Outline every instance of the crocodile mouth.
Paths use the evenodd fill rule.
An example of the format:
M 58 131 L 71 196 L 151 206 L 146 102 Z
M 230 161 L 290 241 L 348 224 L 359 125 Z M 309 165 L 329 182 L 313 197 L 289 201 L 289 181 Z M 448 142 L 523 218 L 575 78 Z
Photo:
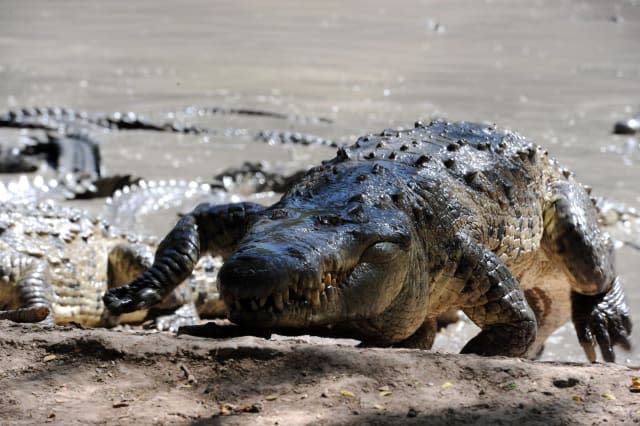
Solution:
M 331 303 L 348 284 L 351 274 L 355 267 L 345 271 L 327 271 L 323 273 L 320 280 L 311 285 L 303 280 L 293 284 L 281 291 L 274 291 L 270 295 L 261 297 L 236 297 L 229 295 L 225 296 L 225 301 L 232 314 L 265 312 L 271 314 L 279 314 L 290 311 L 291 313 L 314 312 L 321 309 Z
M 314 268 L 309 261 L 302 263 L 300 257 L 276 256 L 264 256 L 263 252 L 243 253 L 228 261 L 221 269 L 219 275 L 220 293 L 229 311 L 229 319 L 236 324 L 263 327 L 299 328 L 365 318 L 379 313 L 386 309 L 399 292 L 408 268 L 407 247 L 391 241 L 379 241 L 368 246 L 357 257 L 346 254 L 355 250 L 342 250 L 328 256 Z

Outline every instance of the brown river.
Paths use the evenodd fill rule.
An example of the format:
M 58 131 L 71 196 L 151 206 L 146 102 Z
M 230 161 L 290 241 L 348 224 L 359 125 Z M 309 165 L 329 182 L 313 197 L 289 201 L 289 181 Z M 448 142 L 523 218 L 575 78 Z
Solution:
M 594 187 L 594 193 L 640 207 L 640 150 L 637 139 L 610 134 L 614 121 L 637 114 L 640 109 L 640 1 L 494 0 L 309 1 L 174 1 L 0 0 L 0 111 L 17 107 L 58 105 L 95 112 L 134 111 L 159 120 L 173 118 L 239 131 L 202 136 L 141 132 L 105 132 L 99 135 L 104 163 L 110 173 L 129 173 L 151 179 L 197 179 L 205 182 L 221 169 L 247 161 L 267 160 L 292 169 L 330 158 L 335 150 L 326 147 L 274 146 L 252 141 L 248 134 L 261 129 L 297 130 L 348 143 L 360 135 L 390 127 L 404 127 L 436 117 L 487 122 L 511 128 L 542 145 L 577 174 L 578 179 Z M 618 262 L 638 330 L 640 326 L 640 252 L 627 246 L 618 249 Z M 584 361 L 571 324 L 550 337 L 543 359 Z M 197 114 L 198 108 L 252 108 L 289 114 L 293 119 Z M 436 342 L 437 350 L 456 351 L 475 330 L 465 322 L 450 327 Z M 640 366 L 640 331 L 636 331 L 632 353 L 618 352 L 619 362 Z M 173 217 L 147 222 L 145 231 L 161 234 L 173 224 Z M 308 118 L 327 117 L 331 123 Z M 87 206 L 99 210 L 95 201 Z

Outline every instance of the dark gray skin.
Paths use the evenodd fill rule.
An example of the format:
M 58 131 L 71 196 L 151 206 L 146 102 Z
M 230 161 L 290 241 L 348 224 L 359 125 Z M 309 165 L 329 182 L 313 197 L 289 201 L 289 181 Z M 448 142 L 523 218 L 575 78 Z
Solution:
M 571 318 L 589 361 L 596 361 L 595 346 L 599 346 L 605 361 L 614 361 L 614 345 L 630 348 L 631 321 L 619 279 L 614 270 L 612 241 L 599 229 L 595 210 L 585 189 L 541 149 L 515 133 L 479 124 L 437 122 L 406 131 L 384 131 L 381 135 L 361 137 L 353 146 L 338 151 L 337 157 L 308 172 L 274 205 L 267 207 L 246 203 L 218 206 L 201 205 L 183 218 L 159 245 L 153 266 L 129 284 L 106 292 L 104 303 L 115 314 L 152 306 L 188 275 L 201 255 L 208 253 L 227 257 L 218 277 L 221 295 L 229 309 L 229 320 L 248 330 L 315 332 L 356 338 L 368 345 L 430 348 L 438 315 L 460 308 L 482 329 L 461 351 L 465 353 L 536 357 L 550 333 Z

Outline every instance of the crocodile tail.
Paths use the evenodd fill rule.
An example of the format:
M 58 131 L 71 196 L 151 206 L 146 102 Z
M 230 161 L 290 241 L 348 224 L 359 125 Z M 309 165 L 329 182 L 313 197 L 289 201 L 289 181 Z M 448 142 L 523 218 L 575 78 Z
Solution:
M 146 308 L 159 302 L 191 274 L 200 256 L 200 238 L 195 216 L 189 214 L 180 219 L 174 228 L 159 245 L 152 266 L 127 285 L 109 290 L 103 297 L 106 306 L 113 314 L 120 314 Z
M 49 317 L 51 312 L 48 306 L 36 306 L 34 307 L 23 308 L 12 310 L 4 311 L 0 311 L 0 319 L 4 319 L 9 320 L 16 322 L 23 323 L 35 323 L 43 321 Z

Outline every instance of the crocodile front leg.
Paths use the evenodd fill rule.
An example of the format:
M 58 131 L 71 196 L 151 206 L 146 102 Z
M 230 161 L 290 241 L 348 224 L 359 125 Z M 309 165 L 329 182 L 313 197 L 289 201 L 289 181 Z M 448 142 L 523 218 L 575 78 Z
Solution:
M 478 354 L 488 356 L 498 355 L 513 356 L 522 356 L 535 340 L 537 327 L 535 315 L 527 303 L 522 289 L 505 264 L 492 252 L 474 242 L 467 240 L 464 253 L 459 260 L 454 278 L 462 280 L 464 284 L 462 288 L 463 312 L 483 330 L 465 345 L 461 352 Z
M 196 207 L 193 211 L 181 218 L 175 226 L 158 246 L 153 264 L 150 268 L 127 285 L 109 290 L 104 297 L 105 304 L 112 313 L 119 314 L 149 307 L 159 302 L 191 274 L 201 256 L 207 254 L 226 256 L 233 252 L 238 243 L 260 212 L 265 208 L 255 203 L 242 203 L 223 205 L 213 205 L 205 203 Z
M 4 277 L 4 283 L 0 283 L 0 295 L 10 296 L 2 298 L 9 309 L 0 311 L 0 319 L 7 319 L 17 322 L 41 322 L 47 325 L 55 325 L 55 320 L 51 303 L 53 297 L 48 270 L 46 262 L 36 258 L 24 255 L 8 247 L 4 247 L 0 259 L 0 275 Z
M 194 324 L 200 319 L 194 301 L 195 297 L 190 286 L 185 284 L 180 286 L 163 298 L 162 302 L 155 305 L 152 311 L 141 310 L 118 316 L 114 316 L 108 309 L 104 309 L 100 324 L 111 326 L 121 323 L 129 323 L 142 322 L 151 316 L 154 320 L 144 326 L 151 328 L 155 328 L 159 330 L 177 331 L 179 327 Z M 107 273 L 109 289 L 120 287 L 133 280 L 153 265 L 153 253 L 147 244 L 123 243 L 115 246 L 109 252 Z
M 551 197 L 545 205 L 544 216 L 545 227 L 543 241 L 546 250 L 559 261 L 570 278 L 571 286 L 572 318 L 578 339 L 589 361 L 596 362 L 595 346 L 599 346 L 604 360 L 608 362 L 615 362 L 614 346 L 619 345 L 628 351 L 631 346 L 629 338 L 632 328 L 630 313 L 626 302 L 621 280 L 616 274 L 614 263 L 614 254 L 613 245 L 609 235 L 599 228 L 595 211 L 585 190 L 574 181 L 558 179 L 550 184 Z

